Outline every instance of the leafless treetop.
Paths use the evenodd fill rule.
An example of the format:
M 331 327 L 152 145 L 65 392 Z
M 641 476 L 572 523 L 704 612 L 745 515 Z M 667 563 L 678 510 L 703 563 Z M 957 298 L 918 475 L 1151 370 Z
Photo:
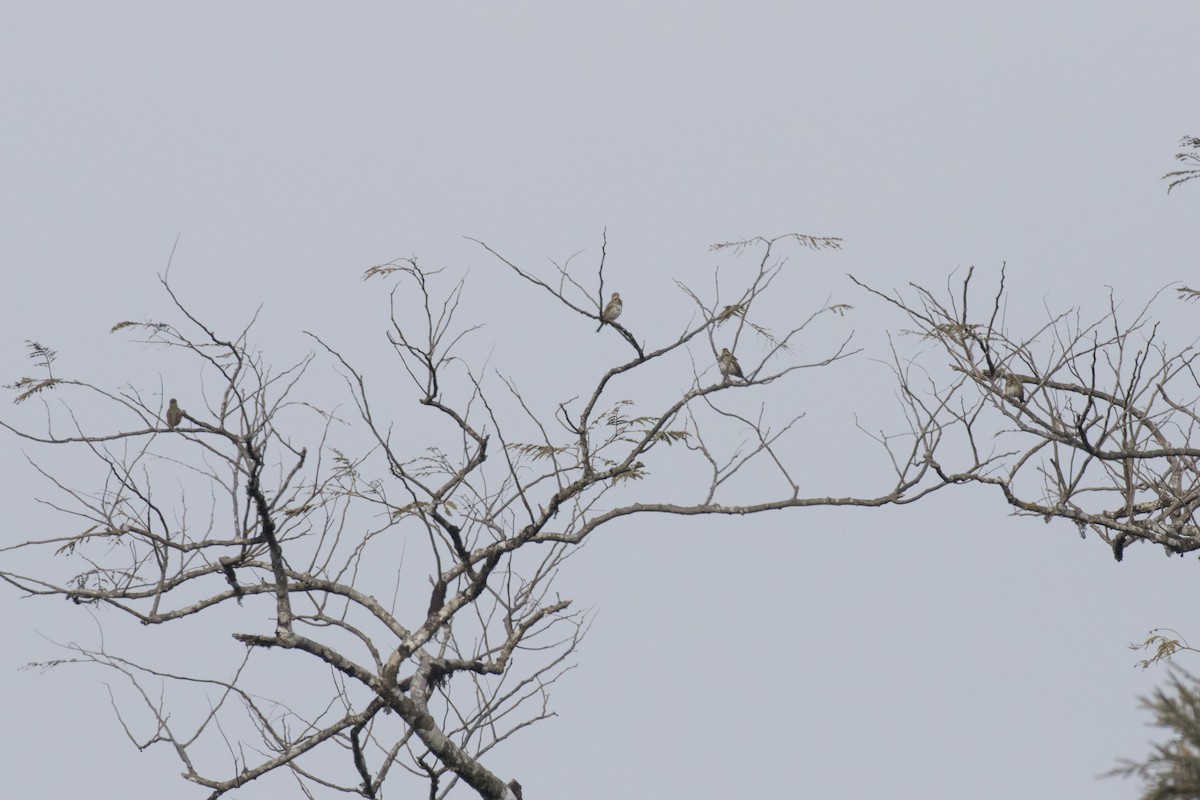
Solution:
M 855 354 L 849 332 L 830 345 L 812 339 L 813 320 L 851 311 L 845 304 L 820 304 L 791 318 L 768 318 L 763 298 L 791 289 L 785 247 L 798 244 L 803 259 L 840 246 L 837 238 L 796 235 L 718 244 L 739 266 L 736 284 L 717 278 L 706 292 L 679 284 L 695 315 L 666 341 L 647 341 L 611 314 L 596 336 L 619 337 L 625 352 L 565 399 L 525 396 L 512 378 L 459 355 L 478 326 L 459 319 L 467 285 L 406 258 L 369 268 L 364 278 L 391 285 L 387 340 L 410 389 L 404 398 L 372 391 L 367 371 L 335 337 L 311 332 L 317 351 L 279 369 L 251 343 L 252 325 L 229 337 L 209 327 L 162 281 L 174 305 L 173 322 L 122 322 L 113 327 L 200 373 L 205 394 L 106 388 L 56 373 L 54 350 L 33 345 L 37 374 L 12 384 L 19 404 L 43 403 L 46 424 L 0 422 L 27 442 L 74 449 L 104 469 L 100 482 L 82 487 L 45 468 L 64 530 L 7 548 L 9 555 L 44 552 L 33 572 L 1 568 L 0 578 L 24 591 L 118 612 L 156 629 L 171 624 L 192 635 L 241 642 L 237 658 L 184 668 L 80 646 L 68 660 L 101 663 L 125 675 L 144 713 L 118 705 L 127 734 L 141 747 L 164 743 L 179 758 L 185 778 L 218 796 L 272 774 L 291 777 L 306 796 L 322 790 L 376 798 L 397 769 L 425 782 L 429 798 L 445 797 L 461 781 L 481 797 L 502 800 L 522 791 L 487 767 L 489 752 L 519 731 L 550 716 L 549 689 L 567 670 L 589 620 L 555 583 L 565 560 L 607 522 L 653 515 L 740 515 L 808 506 L 879 506 L 911 502 L 943 486 L 967 479 L 1011 483 L 974 467 L 964 475 L 944 475 L 933 456 L 944 422 L 910 397 L 912 429 L 897 437 L 876 437 L 894 478 L 876 492 L 832 497 L 807 495 L 781 446 L 805 411 L 769 406 L 748 416 L 744 398 Z M 1010 368 L 1024 373 L 1032 411 L 1049 405 L 1052 373 L 1023 364 L 1021 346 L 985 332 L 954 332 L 945 311 L 929 303 L 913 316 L 944 337 L 967 383 L 1016 420 L 982 371 Z M 592 269 L 539 275 L 479 243 L 545 302 L 573 313 L 589 336 L 614 288 L 629 302 L 650 302 L 605 281 L 606 246 Z M 1101 412 L 1119 399 L 1090 388 L 1077 430 L 1103 464 L 1118 464 L 1113 436 L 1156 430 L 1145 414 Z M 309 388 L 328 364 L 340 375 L 352 405 L 351 419 L 312 400 Z M 662 401 L 632 396 L 628 375 L 652 369 Z M 705 476 L 677 486 L 670 499 L 650 479 L 655 473 Z M 1163 519 L 1189 508 L 1181 487 L 1157 512 Z M 1179 453 L 1162 454 L 1180 468 L 1174 486 L 1183 487 L 1192 462 Z M 402 431 L 416 425 L 439 444 L 416 448 Z M 757 495 L 731 479 L 753 468 Z M 1128 513 L 1105 518 L 1111 526 L 1134 525 Z M 1054 429 L 1050 417 L 1031 417 L 1025 424 Z M 723 349 L 740 369 L 717 368 Z M 799 360 L 800 341 L 818 357 Z M 1073 487 L 1056 507 L 1072 508 Z

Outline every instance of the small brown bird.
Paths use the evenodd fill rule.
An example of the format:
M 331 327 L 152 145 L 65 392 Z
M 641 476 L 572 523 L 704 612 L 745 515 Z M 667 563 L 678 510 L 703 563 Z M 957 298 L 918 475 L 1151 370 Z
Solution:
M 744 314 L 745 309 L 744 304 L 737 304 L 725 305 L 716 317 L 716 320 L 719 324 L 735 316 L 739 316 Z
M 721 373 L 727 380 L 734 377 L 744 379 L 742 370 L 736 358 L 727 348 L 723 348 L 718 359 L 718 366 Z
M 1018 403 L 1024 403 L 1025 395 L 1023 384 L 1015 375 L 1010 372 L 1005 374 L 1005 384 L 1003 390 L 1003 396 L 1014 400 Z
M 167 408 L 166 420 L 169 428 L 174 429 L 179 425 L 183 417 L 183 412 L 174 398 L 170 398 L 168 409 Z
M 614 321 L 621 315 L 623 308 L 623 303 L 618 292 L 613 292 L 611 298 L 602 311 L 600 316 L 601 323 L 596 330 L 600 331 L 604 323 L 610 323 Z

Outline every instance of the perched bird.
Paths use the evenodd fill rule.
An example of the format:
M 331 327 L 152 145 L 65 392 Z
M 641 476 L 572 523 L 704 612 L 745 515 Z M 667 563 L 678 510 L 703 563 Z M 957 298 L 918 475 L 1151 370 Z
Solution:
M 1007 398 L 1013 399 L 1018 403 L 1024 403 L 1025 395 L 1023 384 L 1015 375 L 1010 372 L 1005 374 L 1005 384 L 1003 390 L 1003 395 Z
M 601 323 L 596 330 L 600 331 L 604 323 L 610 323 L 614 321 L 621 315 L 623 308 L 623 304 L 618 292 L 613 292 L 611 298 L 602 311 L 600 316 Z
M 183 417 L 183 412 L 174 398 L 170 398 L 168 409 L 167 408 L 166 420 L 169 428 L 174 429 L 179 425 Z
M 739 316 L 744 315 L 745 309 L 745 305 L 740 304 L 725 305 L 716 317 L 717 324 L 719 324 L 735 316 Z
M 518 800 L 523 800 L 523 796 L 522 787 L 520 783 L 513 778 L 507 785 L 512 795 Z
M 718 366 L 721 373 L 727 380 L 734 377 L 744 379 L 744 375 L 736 358 L 727 348 L 723 348 L 718 359 Z

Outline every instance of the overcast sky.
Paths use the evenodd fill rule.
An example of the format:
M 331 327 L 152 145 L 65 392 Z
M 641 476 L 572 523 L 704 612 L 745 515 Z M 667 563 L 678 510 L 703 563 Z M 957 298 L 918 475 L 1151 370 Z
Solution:
M 379 287 L 359 280 L 367 266 L 410 254 L 467 277 L 493 356 L 531 392 L 557 392 L 625 355 L 605 338 L 560 315 L 463 237 L 474 236 L 533 269 L 573 255 L 592 260 L 607 228 L 610 280 L 626 299 L 625 323 L 651 337 L 680 329 L 691 313 L 671 279 L 701 284 L 733 260 L 707 252 L 714 241 L 791 232 L 844 237 L 843 252 L 795 252 L 794 305 L 809 313 L 827 299 L 856 306 L 804 342 L 815 354 L 852 330 L 866 354 L 842 371 L 814 372 L 775 401 L 809 414 L 796 451 L 814 477 L 870 495 L 878 455 L 853 427 L 856 410 L 877 427 L 889 421 L 885 330 L 903 322 L 844 278 L 850 272 L 883 288 L 934 285 L 970 265 L 988 282 L 1008 263 L 1010 327 L 1031 332 L 1051 309 L 1101 314 L 1109 289 L 1132 309 L 1175 280 L 1195 283 L 1200 185 L 1164 192 L 1179 137 L 1199 133 L 1195 3 L 1090 2 L 1048 4 L 668 2 L 334 5 L 306 3 L 9 3 L 0 16 L 0 299 L 0 381 L 28 374 L 25 339 L 58 348 L 61 370 L 115 386 L 137 375 L 173 375 L 166 357 L 106 334 L 118 320 L 166 317 L 169 303 L 157 281 L 178 238 L 171 276 L 182 296 L 214 327 L 235 331 L 262 305 L 258 344 L 281 364 L 311 349 L 301 330 L 327 333 L 348 349 L 382 336 L 386 312 Z M 962 488 L 901 511 L 785 513 L 759 519 L 628 522 L 605 531 L 573 562 L 560 591 L 598 613 L 575 670 L 553 693 L 559 715 L 497 751 L 491 767 L 522 780 L 528 798 L 931 797 L 1133 797 L 1135 785 L 1096 778 L 1119 756 L 1142 756 L 1151 735 L 1134 698 L 1163 682 L 1163 669 L 1139 670 L 1126 644 L 1163 625 L 1198 639 L 1196 563 L 1135 546 L 1120 565 L 1094 536 L 1082 542 L 1071 525 L 1014 518 L 996 496 Z M 0 769 L 11 797 L 200 797 L 165 748 L 140 754 L 122 737 L 99 670 L 17 671 L 24 663 L 63 655 L 47 639 L 97 644 L 99 628 L 78 606 L 0 591 L 0 697 L 8 729 Z M 70 526 L 32 501 L 46 493 L 11 436 L 2 443 L 4 544 Z M 1167 296 L 1156 307 L 1188 346 L 1195 310 Z M 105 636 L 132 641 L 157 634 L 105 618 Z M 561 334 L 582 363 L 567 365 L 544 346 Z

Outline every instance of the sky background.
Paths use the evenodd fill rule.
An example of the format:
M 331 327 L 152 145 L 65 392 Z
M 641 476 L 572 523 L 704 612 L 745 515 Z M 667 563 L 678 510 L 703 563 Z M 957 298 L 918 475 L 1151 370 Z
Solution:
M 714 241 L 791 232 L 844 237 L 842 252 L 795 252 L 786 295 L 806 315 L 830 299 L 856 308 L 815 328 L 801 352 L 821 353 L 852 331 L 864 355 L 767 396 L 783 415 L 809 414 L 792 441 L 806 478 L 864 495 L 881 491 L 879 454 L 854 427 L 855 412 L 874 430 L 897 422 L 884 332 L 905 327 L 891 309 L 852 286 L 848 272 L 882 288 L 944 284 L 951 273 L 974 264 L 979 281 L 994 281 L 1007 263 L 1010 330 L 1031 332 L 1053 309 L 1100 316 L 1110 291 L 1132 311 L 1173 281 L 1195 282 L 1200 185 L 1165 194 L 1178 138 L 1199 133 L 1195 46 L 1200 6 L 1086 1 L 1048 4 L 659 2 L 358 5 L 87 3 L 8 4 L 0 13 L 0 304 L 0 380 L 28 374 L 25 339 L 58 348 L 62 371 L 114 386 L 130 380 L 188 386 L 167 356 L 106 334 L 117 320 L 167 317 L 168 300 L 157 281 L 176 243 L 171 282 L 202 319 L 225 331 L 240 330 L 261 305 L 256 342 L 279 365 L 311 351 L 304 329 L 325 334 L 385 375 L 386 286 L 359 280 L 367 266 L 409 255 L 468 278 L 468 311 L 488 326 L 477 348 L 551 408 L 624 355 L 617 341 L 558 311 L 464 237 L 477 237 L 532 270 L 572 256 L 593 263 L 607 228 L 607 281 L 625 297 L 624 323 L 649 340 L 664 340 L 691 318 L 673 279 L 709 287 L 712 271 L 750 265 L 707 250 Z M 1011 517 L 997 496 L 962 488 L 909 508 L 868 513 L 820 510 L 732 520 L 631 520 L 604 530 L 571 564 L 560 590 L 597 614 L 573 673 L 553 691 L 558 716 L 497 751 L 489 766 L 522 780 L 528 797 L 1135 797 L 1135 784 L 1097 778 L 1120 756 L 1144 755 L 1151 734 L 1134 699 L 1164 681 L 1163 669 L 1140 670 L 1126 645 L 1165 625 L 1198 639 L 1196 563 L 1135 546 L 1120 565 L 1096 538 L 1081 542 L 1072 525 Z M 100 630 L 86 612 L 60 600 L 31 600 L 0 590 L 0 699 L 8 729 L 0 761 L 12 797 L 200 797 L 165 749 L 139 755 L 120 733 L 100 670 L 18 671 L 25 662 L 62 656 L 49 640 L 97 644 Z M 0 447 L 5 545 L 71 525 L 32 500 L 46 493 L 11 436 Z M 1165 295 L 1155 308 L 1179 348 L 1192 344 L 1196 309 Z M 145 649 L 157 633 L 104 617 L 105 640 Z

